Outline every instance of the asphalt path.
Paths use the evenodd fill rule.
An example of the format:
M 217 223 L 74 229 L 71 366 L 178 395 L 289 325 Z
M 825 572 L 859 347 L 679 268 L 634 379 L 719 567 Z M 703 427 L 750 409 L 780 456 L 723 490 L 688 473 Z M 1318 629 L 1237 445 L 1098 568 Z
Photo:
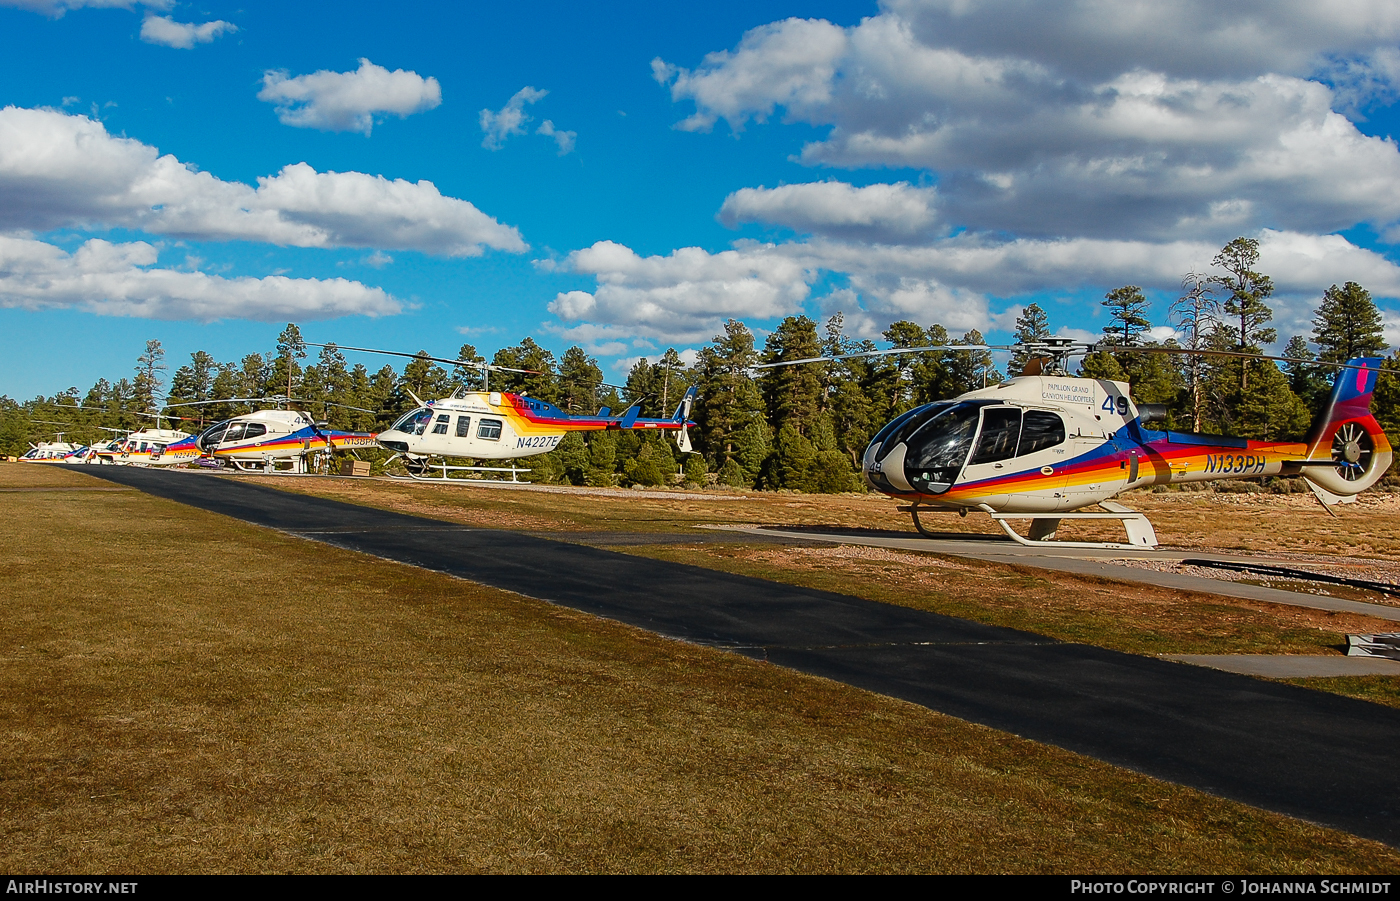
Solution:
M 321 542 L 445 573 L 641 627 L 664 636 L 744 653 L 786 667 L 843 682 L 1198 789 L 1400 846 L 1400 710 L 1297 687 L 1160 659 L 1126 654 L 886 604 L 512 532 L 467 527 L 280 491 L 210 474 L 86 465 L 74 470 L 189 505 Z

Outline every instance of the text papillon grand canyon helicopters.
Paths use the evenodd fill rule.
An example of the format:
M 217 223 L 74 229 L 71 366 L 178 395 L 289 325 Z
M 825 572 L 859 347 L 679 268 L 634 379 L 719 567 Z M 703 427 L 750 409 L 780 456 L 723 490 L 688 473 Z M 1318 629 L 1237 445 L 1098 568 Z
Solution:
M 920 533 L 927 534 L 920 513 L 981 511 L 987 513 L 1015 540 L 1023 544 L 1053 540 L 1062 519 L 1115 519 L 1123 521 L 1131 548 L 1157 547 L 1156 532 L 1145 516 L 1111 501 L 1129 488 L 1278 475 L 1302 477 L 1325 508 L 1350 501 L 1380 480 L 1392 462 L 1392 448 L 1369 408 L 1382 360 L 1362 357 L 1337 367 L 1332 395 L 1303 442 L 1274 442 L 1143 428 L 1143 424 L 1166 419 L 1165 407 L 1134 404 L 1126 382 L 1068 376 L 1063 365 L 1067 358 L 1097 351 L 1183 353 L 1183 349 L 1081 344 L 1062 338 L 1021 346 L 958 345 L 899 349 L 762 364 L 754 369 L 930 351 L 1017 350 L 1033 357 L 1027 374 L 947 400 L 916 407 L 888 423 L 873 437 L 862 458 L 862 474 L 871 488 L 906 502 Z M 1016 532 L 1006 520 L 1031 519 L 1029 539 Z M 1124 547 L 1095 542 L 1056 542 L 1064 546 Z M 1252 354 L 1223 354 L 1268 360 L 1285 359 Z M 1096 504 L 1105 512 L 1077 512 Z

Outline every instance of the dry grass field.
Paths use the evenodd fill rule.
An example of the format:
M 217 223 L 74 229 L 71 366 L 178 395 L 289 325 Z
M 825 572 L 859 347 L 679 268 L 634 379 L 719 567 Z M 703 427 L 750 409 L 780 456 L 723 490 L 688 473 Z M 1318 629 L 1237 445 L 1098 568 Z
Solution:
M 8 872 L 1088 872 L 1388 873 L 1400 866 L 1395 849 L 1198 793 L 916 707 L 737 656 L 681 643 L 501 591 L 292 538 L 130 491 L 93 491 L 109 483 L 40 467 L 0 464 L 0 513 L 7 524 L 0 561 L 6 608 L 0 636 L 0 775 L 4 785 L 0 864 Z M 538 530 L 661 530 L 752 516 L 784 521 L 846 517 L 888 527 L 887 504 L 862 498 L 670 503 L 688 516 L 636 500 L 390 486 L 384 504 L 418 506 L 411 512 Z M 354 495 L 379 484 L 286 479 L 278 485 Z M 776 561 L 753 556 L 743 565 L 781 569 Z M 716 555 L 764 551 L 732 545 Z

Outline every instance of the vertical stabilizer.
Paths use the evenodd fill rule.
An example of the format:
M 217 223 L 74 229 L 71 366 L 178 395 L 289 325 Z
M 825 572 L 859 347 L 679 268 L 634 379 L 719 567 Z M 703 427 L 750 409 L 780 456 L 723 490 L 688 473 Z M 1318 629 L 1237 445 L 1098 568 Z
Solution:
M 1358 358 L 1348 361 L 1347 367 L 1338 371 L 1328 404 L 1314 423 L 1308 437 L 1308 461 L 1326 461 L 1331 465 L 1313 465 L 1305 468 L 1303 475 L 1320 499 L 1344 503 L 1378 482 L 1392 463 L 1392 449 L 1387 438 L 1371 412 L 1370 406 L 1382 362 L 1380 358 Z

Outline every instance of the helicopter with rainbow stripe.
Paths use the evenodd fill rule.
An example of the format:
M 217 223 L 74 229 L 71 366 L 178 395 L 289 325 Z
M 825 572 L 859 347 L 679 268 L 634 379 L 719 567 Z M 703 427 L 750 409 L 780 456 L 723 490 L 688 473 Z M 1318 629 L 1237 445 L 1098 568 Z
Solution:
M 1302 442 L 1269 441 L 1143 428 L 1166 418 L 1165 406 L 1134 403 L 1127 382 L 1068 376 L 1064 364 L 1067 358 L 1096 352 L 1191 353 L 1290 361 L 1286 358 L 1240 352 L 1082 343 L 1059 337 L 1021 345 L 958 345 L 906 348 L 760 364 L 754 370 L 868 357 L 935 351 L 1017 350 L 1031 359 L 1020 376 L 946 400 L 915 407 L 885 425 L 870 441 L 860 465 L 868 486 L 906 503 L 919 532 L 930 535 L 920 514 L 979 511 L 989 514 L 1012 539 L 1027 546 L 1054 540 L 1063 519 L 1118 519 L 1125 526 L 1128 544 L 1056 541 L 1061 547 L 1156 548 L 1158 538 L 1148 518 L 1112 500 L 1127 489 L 1270 476 L 1300 476 L 1329 513 L 1335 505 L 1349 503 L 1380 480 L 1392 462 L 1392 446 L 1369 408 L 1383 360 L 1363 357 L 1332 365 L 1337 370 L 1330 399 Z M 1020 535 L 1007 520 L 1031 520 L 1028 537 Z M 1083 512 L 1096 504 L 1102 512 Z
M 513 461 L 553 451 L 568 432 L 615 430 L 648 430 L 675 432 L 677 444 L 682 453 L 690 453 L 689 416 L 697 394 L 693 386 L 685 393 L 671 419 L 641 418 L 638 403 L 616 416 L 605 406 L 590 416 L 567 413 L 547 401 L 521 394 L 489 390 L 489 380 L 480 391 L 460 388 L 447 397 L 425 401 L 408 391 L 417 407 L 399 417 L 390 428 L 373 437 L 379 445 L 394 452 L 384 467 L 397 460 L 411 479 L 436 482 L 466 480 L 479 473 L 508 473 L 514 482 L 525 469 L 517 468 Z M 338 350 L 406 357 L 480 370 L 487 379 L 492 371 L 538 374 L 531 370 L 417 354 L 337 345 Z M 509 464 L 504 466 L 458 465 L 448 461 L 464 458 Z M 327 346 L 306 341 L 307 346 Z

